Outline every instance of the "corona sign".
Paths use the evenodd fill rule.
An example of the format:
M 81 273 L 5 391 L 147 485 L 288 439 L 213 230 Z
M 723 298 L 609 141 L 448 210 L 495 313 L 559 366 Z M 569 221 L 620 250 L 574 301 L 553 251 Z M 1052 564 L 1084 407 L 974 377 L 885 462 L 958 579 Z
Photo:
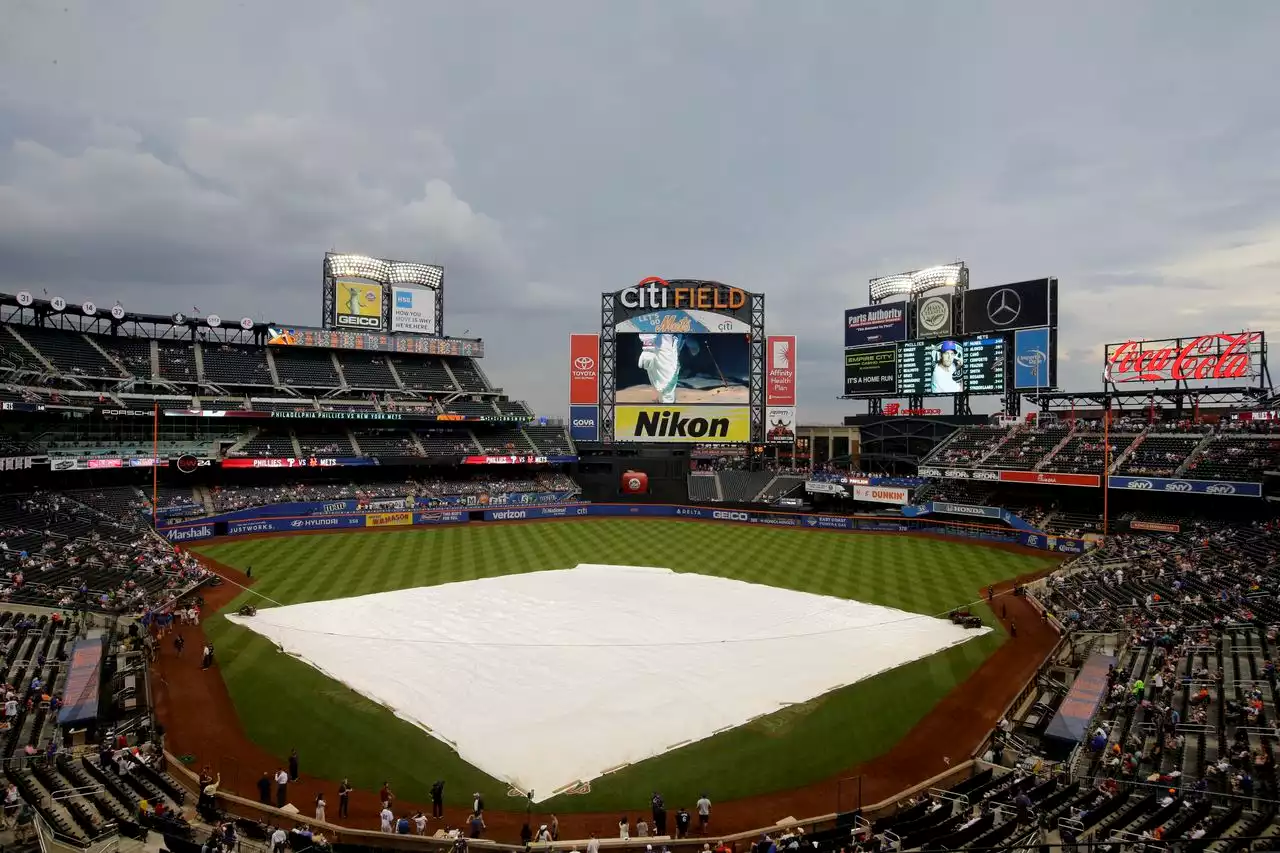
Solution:
M 1106 346 L 1104 377 L 1113 383 L 1208 382 L 1246 381 L 1260 376 L 1264 337 L 1259 331 L 1205 335 L 1189 338 L 1137 341 L 1132 340 Z
M 708 282 L 671 283 L 660 277 L 647 277 L 635 286 L 620 291 L 616 294 L 619 305 L 630 311 L 655 311 L 677 309 L 719 312 L 736 312 L 746 308 L 748 301 L 746 291 L 720 283 Z

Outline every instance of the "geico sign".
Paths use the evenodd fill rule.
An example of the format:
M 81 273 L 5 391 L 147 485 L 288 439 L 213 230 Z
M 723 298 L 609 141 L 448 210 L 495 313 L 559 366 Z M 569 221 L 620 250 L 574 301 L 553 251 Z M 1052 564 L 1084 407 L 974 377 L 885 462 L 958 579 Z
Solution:
M 617 297 L 620 304 L 627 309 L 685 309 L 719 311 L 735 311 L 745 307 L 747 299 L 746 291 L 718 283 L 710 283 L 694 286 L 672 285 L 664 279 L 657 277 L 648 277 L 635 286 L 618 292 Z
M 749 521 L 749 514 L 744 512 L 716 511 L 713 514 L 713 518 L 718 520 L 735 521 Z
M 372 328 L 377 329 L 382 327 L 382 321 L 380 317 L 373 317 L 353 315 L 339 314 L 336 319 L 338 325 L 343 326 L 363 328 Z

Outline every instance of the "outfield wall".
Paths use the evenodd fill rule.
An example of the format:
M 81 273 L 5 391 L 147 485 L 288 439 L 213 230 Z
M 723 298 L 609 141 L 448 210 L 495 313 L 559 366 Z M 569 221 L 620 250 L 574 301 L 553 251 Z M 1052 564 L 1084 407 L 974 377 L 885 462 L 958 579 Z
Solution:
M 456 509 L 322 514 L 290 517 L 265 511 L 260 517 L 222 521 L 204 520 L 159 527 L 159 533 L 175 543 L 184 543 L 219 537 L 274 533 L 373 528 L 378 529 L 449 524 L 578 519 L 591 517 L 670 518 L 815 530 L 925 533 L 1016 545 L 1033 550 L 1072 554 L 1083 553 L 1089 545 L 1083 540 L 1003 527 L 927 517 L 901 518 L 882 515 L 845 515 L 788 513 L 667 504 L 576 503 L 545 506 L 526 506 L 496 509 Z

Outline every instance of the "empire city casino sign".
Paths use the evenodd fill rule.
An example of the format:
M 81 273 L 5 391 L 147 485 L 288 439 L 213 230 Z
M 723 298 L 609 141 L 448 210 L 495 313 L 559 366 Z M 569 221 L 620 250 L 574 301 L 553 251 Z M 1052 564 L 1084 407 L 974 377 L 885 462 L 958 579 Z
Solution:
M 634 286 L 617 292 L 617 300 L 622 307 L 633 311 L 642 310 L 660 311 L 673 309 L 698 310 L 716 312 L 734 312 L 742 310 L 747 304 L 747 294 L 744 290 L 715 282 L 680 282 L 672 283 L 660 277 L 647 277 Z

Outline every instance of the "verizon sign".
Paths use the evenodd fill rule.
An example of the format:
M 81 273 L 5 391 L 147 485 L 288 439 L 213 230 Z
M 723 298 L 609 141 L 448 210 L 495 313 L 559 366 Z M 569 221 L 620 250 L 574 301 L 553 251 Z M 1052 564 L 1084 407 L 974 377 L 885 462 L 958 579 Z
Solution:
M 906 505 L 908 501 L 908 489 L 904 487 L 896 487 L 861 485 L 855 485 L 854 490 L 853 500 L 867 502 L 900 505 Z
M 1202 335 L 1196 337 L 1147 341 L 1132 340 L 1106 346 L 1104 376 L 1113 383 L 1162 383 L 1185 382 L 1197 384 L 1239 384 L 1260 376 L 1264 349 L 1264 337 L 1261 331 Z

